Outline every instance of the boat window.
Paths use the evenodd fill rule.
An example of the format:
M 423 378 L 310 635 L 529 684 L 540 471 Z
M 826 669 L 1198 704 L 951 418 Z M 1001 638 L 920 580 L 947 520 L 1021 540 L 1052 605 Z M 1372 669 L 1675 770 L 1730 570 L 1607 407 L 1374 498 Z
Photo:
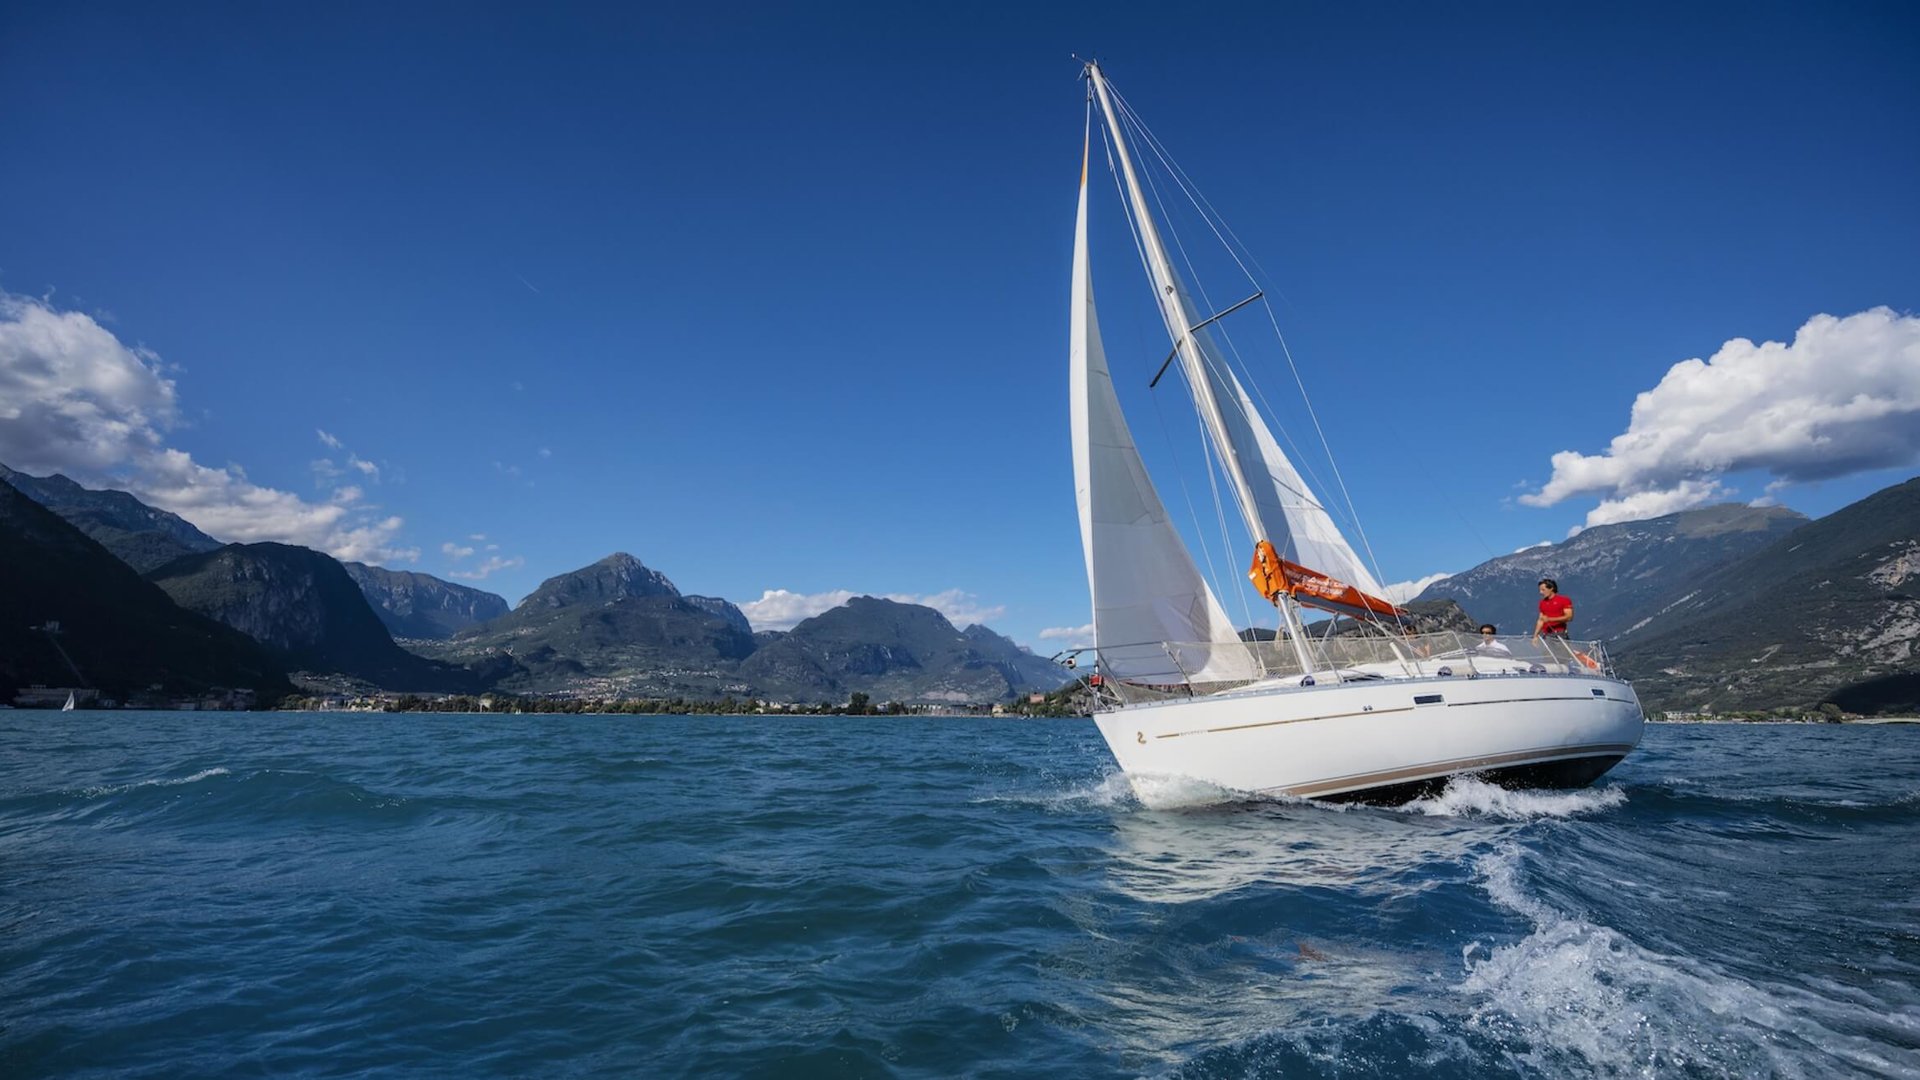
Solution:
M 1416 695 L 1413 700 L 1415 705 L 1439 704 L 1443 702 L 1443 695 L 1437 694 L 1431 694 L 1427 695 Z

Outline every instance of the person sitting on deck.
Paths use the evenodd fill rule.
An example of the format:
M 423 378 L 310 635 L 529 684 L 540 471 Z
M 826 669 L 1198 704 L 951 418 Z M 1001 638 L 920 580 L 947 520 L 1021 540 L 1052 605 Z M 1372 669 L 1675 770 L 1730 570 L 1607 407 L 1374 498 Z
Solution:
M 1492 624 L 1483 624 L 1478 628 L 1482 640 L 1472 649 L 1476 653 L 1490 656 L 1507 657 L 1512 657 L 1511 649 L 1497 639 L 1497 628 Z
M 1567 635 L 1573 612 L 1573 601 L 1559 593 L 1557 582 L 1550 578 L 1542 578 L 1538 584 L 1541 599 L 1538 607 L 1539 615 L 1533 637 L 1558 636 L 1563 638 Z

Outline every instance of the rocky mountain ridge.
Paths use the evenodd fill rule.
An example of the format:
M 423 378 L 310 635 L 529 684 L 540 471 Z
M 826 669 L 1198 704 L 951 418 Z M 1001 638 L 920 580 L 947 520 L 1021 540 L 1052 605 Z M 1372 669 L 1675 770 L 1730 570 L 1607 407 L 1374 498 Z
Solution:
M 376 615 L 395 638 L 446 639 L 461 630 L 506 614 L 510 609 L 504 598 L 486 591 L 451 583 L 424 573 L 393 570 L 357 562 L 341 563 L 373 608 Z
M 1649 701 L 1671 709 L 1753 709 L 1849 698 L 1857 687 L 1872 684 L 1877 709 L 1920 708 L 1914 677 L 1920 670 L 1920 477 L 1886 489 L 1798 529 L 1770 545 L 1702 574 L 1668 602 L 1625 631 L 1613 645 L 1617 661 Z
M 221 544 L 175 514 L 146 505 L 125 491 L 88 489 L 59 473 L 40 478 L 16 471 L 0 463 L 0 479 L 64 519 L 142 574 L 181 556 L 216 549 Z
M 472 673 L 422 658 L 398 647 L 348 572 L 333 558 L 306 548 L 275 543 L 229 544 L 216 550 L 183 556 L 147 575 L 180 606 L 222 622 L 266 646 L 291 670 L 350 676 L 383 689 L 440 692 L 479 690 L 480 682 Z
M 1754 507 L 1730 504 L 1690 510 L 1645 520 L 1589 528 L 1561 543 L 1534 547 L 1498 557 L 1428 586 L 1416 599 L 1422 601 L 1452 599 L 1479 621 L 1495 623 L 1503 633 L 1531 633 L 1537 613 L 1537 581 L 1551 576 L 1575 603 L 1575 637 L 1613 640 L 1682 594 L 1701 573 L 1764 547 L 1806 523 L 1807 517 L 1784 507 Z

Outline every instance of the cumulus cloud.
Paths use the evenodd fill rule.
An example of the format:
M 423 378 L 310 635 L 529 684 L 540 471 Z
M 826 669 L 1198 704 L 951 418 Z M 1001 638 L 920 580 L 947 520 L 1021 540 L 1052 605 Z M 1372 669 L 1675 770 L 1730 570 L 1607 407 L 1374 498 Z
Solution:
M 441 547 L 443 553 L 455 560 L 463 559 L 475 554 L 475 548 L 471 546 L 461 546 L 451 542 L 444 542 Z
M 335 436 L 322 429 L 316 429 L 317 436 L 322 443 L 331 449 L 338 450 L 343 448 L 343 442 Z
M 1417 579 L 1390 584 L 1383 587 L 1383 597 L 1395 604 L 1403 604 L 1415 598 L 1429 586 L 1434 583 L 1451 577 L 1452 573 L 1442 572 L 1425 576 Z
M 1729 340 L 1708 360 L 1690 359 L 1673 365 L 1657 385 L 1636 397 L 1628 426 L 1600 455 L 1567 450 L 1552 455 L 1553 475 L 1539 491 L 1519 497 L 1526 506 L 1551 506 L 1574 496 L 1599 495 L 1603 500 L 1586 518 L 1589 526 L 1662 515 L 1730 496 L 1720 478 L 1737 471 L 1764 471 L 1778 484 L 1819 480 L 1920 462 L 1920 319 L 1878 307 L 1842 318 L 1818 314 L 1800 327 L 1791 343 Z
M 152 351 L 125 345 L 92 318 L 79 312 L 59 312 L 41 301 L 0 293 L 0 461 L 27 472 L 65 471 L 94 474 L 163 448 L 161 432 L 178 421 L 176 387 Z
M 523 557 L 517 556 L 506 558 L 492 556 L 468 571 L 451 571 L 449 576 L 470 580 L 482 580 L 499 571 L 521 567 L 525 561 Z
M 842 605 L 857 596 L 873 595 L 841 589 L 803 595 L 783 589 L 764 590 L 760 599 L 738 605 L 755 630 L 786 630 L 809 618 Z M 974 595 L 956 588 L 929 595 L 901 594 L 885 594 L 884 599 L 935 608 L 957 627 L 988 622 L 1005 614 L 1004 605 L 983 606 Z
M 1073 644 L 1090 644 L 1093 639 L 1093 625 L 1089 623 L 1078 627 L 1052 627 L 1039 630 L 1038 637 L 1043 640 L 1063 640 Z
M 128 489 L 147 503 L 178 514 L 217 539 L 242 542 L 276 541 L 316 548 L 344 559 L 385 562 L 418 560 L 419 549 L 396 544 L 403 519 L 374 516 L 351 485 L 337 489 L 326 503 L 317 503 L 251 482 L 237 466 L 209 467 L 166 445 L 165 433 L 180 421 L 177 387 L 158 357 L 145 348 L 126 345 L 88 314 L 57 310 L 43 301 L 0 292 L 0 461 L 29 473 L 61 472 L 85 484 Z

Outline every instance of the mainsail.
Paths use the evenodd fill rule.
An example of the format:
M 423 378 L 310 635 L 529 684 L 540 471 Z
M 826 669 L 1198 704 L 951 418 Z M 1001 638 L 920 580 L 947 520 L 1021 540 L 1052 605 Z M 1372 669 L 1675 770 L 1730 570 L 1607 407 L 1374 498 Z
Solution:
M 1331 603 L 1320 593 L 1291 594 L 1301 603 L 1359 614 L 1377 614 L 1397 610 L 1378 596 L 1384 591 L 1282 450 L 1236 376 L 1229 368 L 1173 266 L 1150 213 L 1104 79 L 1097 65 L 1089 65 L 1088 74 L 1106 117 L 1133 209 L 1133 216 L 1157 300 L 1191 394 L 1216 453 L 1232 483 L 1236 500 L 1255 544 L 1264 541 L 1301 566 L 1354 587 L 1370 602 L 1359 606 Z
M 1105 675 L 1122 680 L 1203 682 L 1253 678 L 1253 662 L 1171 522 L 1149 478 L 1119 406 L 1101 340 L 1094 303 L 1088 254 L 1086 167 L 1083 161 L 1073 263 L 1070 352 L 1071 414 L 1077 503 L 1093 608 L 1094 633 Z M 1207 649 L 1209 643 L 1233 643 L 1230 649 Z

